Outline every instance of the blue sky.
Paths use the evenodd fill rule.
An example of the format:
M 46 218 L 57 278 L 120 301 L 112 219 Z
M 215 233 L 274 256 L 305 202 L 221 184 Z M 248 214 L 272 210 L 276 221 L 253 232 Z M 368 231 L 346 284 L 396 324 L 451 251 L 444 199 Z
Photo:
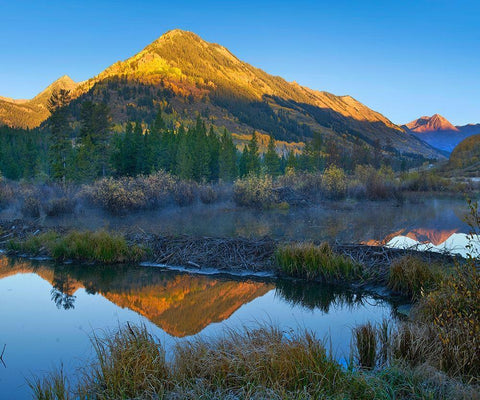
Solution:
M 316 89 L 329 91 L 337 95 L 349 94 L 398 123 L 404 123 L 423 115 L 442 114 L 454 124 L 479 123 L 480 117 L 480 1 L 472 0 L 404 0 L 260 1 L 162 1 L 22 0 L 8 1 L 0 0 L 0 95 L 18 98 L 31 98 L 59 76 L 67 74 L 78 82 L 97 74 L 116 61 L 130 57 L 169 29 L 178 28 L 194 31 L 206 40 L 222 44 L 243 60 L 268 72 Z

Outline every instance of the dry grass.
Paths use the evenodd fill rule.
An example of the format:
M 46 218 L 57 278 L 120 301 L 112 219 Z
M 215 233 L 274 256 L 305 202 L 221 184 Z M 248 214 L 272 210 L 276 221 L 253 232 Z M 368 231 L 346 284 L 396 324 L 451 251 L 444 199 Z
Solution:
M 320 280 L 328 282 L 347 281 L 359 276 L 360 274 L 360 266 L 356 264 L 351 260 L 341 255 L 336 254 L 328 243 L 324 243 L 317 245 L 310 243 L 292 243 L 278 246 L 275 255 L 275 263 L 283 274 L 290 276 L 312 280 Z
M 127 324 L 124 328 L 110 335 L 102 337 L 94 336 L 92 341 L 96 356 L 96 362 L 85 376 L 81 392 L 92 395 L 97 399 L 116 399 L 149 398 L 152 393 L 161 397 L 169 384 L 169 370 L 167 365 L 163 348 L 147 331 L 145 326 L 138 327 Z
M 30 236 L 22 241 L 17 241 L 13 240 L 9 242 L 8 247 L 10 251 L 17 252 L 26 253 L 30 255 L 36 255 L 45 254 L 59 261 L 68 260 L 75 260 L 85 262 L 99 262 L 107 264 L 139 261 L 143 258 L 145 251 L 141 247 L 134 245 L 129 245 L 122 236 L 109 233 L 105 231 L 99 231 L 93 232 L 87 231 L 81 232 L 77 231 L 73 231 L 65 235 L 61 235 L 52 231 Z
M 377 360 L 377 329 L 370 323 L 368 323 L 354 328 L 353 333 L 353 339 L 357 362 L 359 367 L 368 370 L 375 368 Z
M 417 299 L 437 287 L 445 277 L 446 272 L 442 272 L 442 268 L 412 255 L 407 255 L 396 259 L 391 263 L 389 272 L 388 285 L 390 289 L 401 294 Z
M 93 336 L 92 341 L 95 351 L 95 360 L 81 371 L 81 378 L 75 387 L 71 387 L 60 370 L 30 384 L 34 399 L 68 399 L 72 398 L 112 400 L 117 399 L 323 399 L 430 399 L 475 398 L 474 387 L 463 385 L 446 377 L 439 383 L 441 374 L 423 367 L 421 375 L 417 370 L 398 365 L 387 366 L 381 370 L 366 371 L 354 369 L 350 371 L 342 367 L 328 355 L 322 342 L 307 332 L 286 334 L 273 327 L 262 326 L 252 330 L 226 331 L 223 336 L 213 340 L 198 338 L 176 344 L 171 357 L 167 357 L 162 345 L 148 333 L 145 327 L 136 327 L 128 324 L 117 331 L 101 336 Z M 368 334 L 375 333 L 375 328 L 371 327 Z

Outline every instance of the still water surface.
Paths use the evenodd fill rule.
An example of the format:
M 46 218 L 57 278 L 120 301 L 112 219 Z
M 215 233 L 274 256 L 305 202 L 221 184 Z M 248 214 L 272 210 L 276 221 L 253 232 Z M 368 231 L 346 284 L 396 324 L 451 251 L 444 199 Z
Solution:
M 151 267 L 101 267 L 64 265 L 9 259 L 3 256 L 0 260 L 0 345 L 7 344 L 4 358 L 6 367 L 0 365 L 0 399 L 30 398 L 25 379 L 52 369 L 63 363 L 65 371 L 74 377 L 76 368 L 91 357 L 89 335 L 94 331 L 114 329 L 126 321 L 143 324 L 169 348 L 176 342 L 199 335 L 213 337 L 222 333 L 225 328 L 255 327 L 262 323 L 273 323 L 287 331 L 292 328 L 313 330 L 321 338 L 328 336 L 330 340 L 327 345 L 341 362 L 348 356 L 352 326 L 369 321 L 375 322 L 387 318 L 391 319 L 396 305 L 369 295 L 323 285 L 254 279 L 235 279 L 223 276 L 203 276 L 169 271 Z
M 254 327 L 261 323 L 275 323 L 285 330 L 303 328 L 315 331 L 318 336 L 331 338 L 328 346 L 340 361 L 348 356 L 352 326 L 368 321 L 376 322 L 395 314 L 396 305 L 376 298 L 372 295 L 316 284 L 295 283 L 276 280 L 194 275 L 151 267 L 103 267 L 54 265 L 49 263 L 9 259 L 0 255 L 0 349 L 6 344 L 5 358 L 6 368 L 0 364 L 0 399 L 21 399 L 30 397 L 25 379 L 63 364 L 66 371 L 75 376 L 75 369 L 91 356 L 89 337 L 93 331 L 114 329 L 126 321 L 143 324 L 169 348 L 177 341 L 197 335 L 218 336 L 225 328 Z M 86 229 L 107 228 L 117 231 L 136 230 L 164 234 L 182 234 L 220 236 L 259 236 L 303 240 L 334 240 L 342 242 L 409 246 L 413 245 L 436 250 L 451 250 L 464 254 L 469 227 L 463 220 L 468 210 L 464 201 L 432 198 L 397 205 L 389 202 L 355 203 L 346 202 L 297 210 L 256 212 L 227 205 L 166 210 L 114 218 L 90 212 L 61 219 L 46 219 L 43 224 L 75 226 Z
M 155 212 L 144 212 L 122 217 L 113 217 L 98 213 L 86 211 L 77 215 L 53 219 L 45 219 L 44 224 L 74 226 L 83 229 L 107 228 L 116 231 L 133 231 L 175 235 L 181 234 L 226 237 L 244 236 L 251 237 L 268 236 L 279 239 L 330 241 L 345 243 L 387 244 L 396 247 L 407 247 L 419 244 L 421 249 L 448 250 L 464 254 L 464 247 L 467 242 L 466 234 L 471 230 L 464 221 L 468 208 L 465 200 L 444 198 L 412 198 L 400 204 L 388 201 L 370 202 L 355 202 L 351 201 L 331 202 L 308 208 L 291 209 L 284 211 L 275 210 L 259 211 L 236 207 L 230 204 L 167 209 Z

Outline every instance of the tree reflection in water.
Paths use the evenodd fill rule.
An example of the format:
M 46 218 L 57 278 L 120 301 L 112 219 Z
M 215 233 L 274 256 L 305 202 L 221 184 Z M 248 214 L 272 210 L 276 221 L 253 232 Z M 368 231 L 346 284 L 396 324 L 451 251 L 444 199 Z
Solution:
M 297 282 L 283 279 L 276 282 L 276 294 L 294 306 L 301 306 L 312 310 L 318 309 L 325 313 L 329 312 L 331 306 L 346 306 L 350 308 L 363 306 L 366 297 L 365 293 L 360 292 L 336 285 L 330 285 L 313 282 Z
M 75 308 L 75 301 L 76 297 L 72 294 L 75 289 L 74 282 L 65 271 L 61 271 L 55 270 L 55 272 L 52 284 L 52 288 L 50 292 L 51 296 L 51 300 L 55 303 L 58 309 L 70 310 Z

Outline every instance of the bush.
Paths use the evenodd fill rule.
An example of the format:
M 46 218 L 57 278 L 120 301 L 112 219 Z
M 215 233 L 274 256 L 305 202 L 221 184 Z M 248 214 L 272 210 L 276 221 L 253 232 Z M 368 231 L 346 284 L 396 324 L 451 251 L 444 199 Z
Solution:
M 345 257 L 334 253 L 332 249 L 328 243 L 324 243 L 318 246 L 311 243 L 293 243 L 289 244 L 280 245 L 275 252 L 275 262 L 281 272 L 287 275 L 295 277 L 304 278 L 308 280 L 339 281 L 349 280 L 360 275 L 360 267 Z
M 393 170 L 389 167 L 383 166 L 378 170 L 371 166 L 357 165 L 355 169 L 354 180 L 351 185 L 353 187 L 349 190 L 356 198 L 362 198 L 362 195 L 371 200 L 380 200 L 399 197 L 399 191 L 394 176 Z M 358 185 L 364 188 L 363 190 L 359 190 Z
M 14 191 L 11 185 L 0 175 L 0 207 L 3 207 L 10 203 L 14 198 Z
M 347 183 L 345 173 L 341 168 L 331 165 L 325 171 L 322 177 L 322 188 L 324 193 L 327 198 L 332 199 L 343 199 L 346 195 Z
M 29 217 L 36 218 L 40 217 L 41 204 L 39 199 L 36 197 L 36 193 L 31 192 L 24 200 L 21 209 L 22 214 L 26 217 Z
M 181 207 L 188 206 L 194 203 L 196 199 L 196 194 L 197 186 L 194 182 L 180 181 L 175 185 L 174 191 L 174 195 L 175 203 Z
M 283 187 L 287 187 L 303 195 L 314 199 L 318 197 L 322 190 L 322 174 L 319 172 L 298 172 L 288 171 L 285 175 L 279 177 L 278 182 L 279 186 Z
M 278 201 L 276 193 L 274 190 L 273 180 L 271 176 L 267 175 L 258 176 L 253 174 L 250 174 L 244 178 L 237 180 L 234 185 L 234 200 L 237 205 L 262 209 L 267 209 L 273 207 Z
M 49 200 L 43 207 L 46 215 L 52 217 L 67 214 L 73 213 L 76 204 L 75 200 L 65 197 L 60 197 L 62 198 L 57 198 Z
M 111 178 L 105 178 L 96 182 L 90 186 L 85 186 L 83 190 L 83 195 L 91 202 L 109 212 L 114 214 L 118 214 L 141 209 L 151 209 L 166 203 L 175 186 L 175 181 L 173 177 L 167 173 L 163 172 L 159 172 L 149 176 L 140 176 L 135 178 L 129 177 L 125 177 L 117 179 Z
M 432 290 L 439 285 L 444 277 L 440 267 L 427 262 L 418 257 L 410 255 L 407 255 L 396 259 L 390 264 L 388 283 L 389 288 L 394 291 L 413 298 L 418 298 Z
M 206 204 L 210 204 L 216 202 L 218 198 L 218 194 L 215 190 L 211 185 L 205 185 L 200 187 L 200 199 L 202 203 Z

